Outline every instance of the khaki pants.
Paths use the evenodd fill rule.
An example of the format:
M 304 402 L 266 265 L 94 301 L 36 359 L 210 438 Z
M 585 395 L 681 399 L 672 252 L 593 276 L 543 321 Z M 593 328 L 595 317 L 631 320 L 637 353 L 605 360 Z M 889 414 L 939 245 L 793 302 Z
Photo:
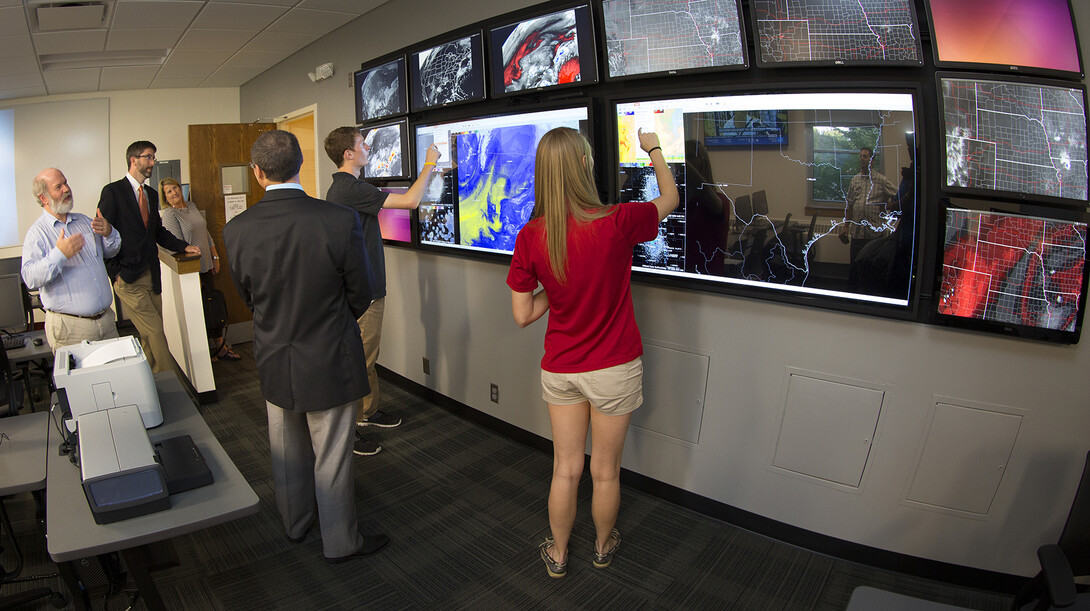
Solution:
M 358 320 L 360 331 L 365 353 L 368 382 L 371 393 L 363 398 L 357 420 L 362 420 L 371 416 L 378 410 L 379 388 L 379 382 L 376 370 L 376 364 L 378 358 L 385 297 L 371 301 L 369 308 Z
M 79 343 L 85 340 L 94 341 L 118 337 L 115 321 L 115 315 L 112 308 L 107 308 L 106 312 L 97 321 L 53 312 L 46 312 L 44 327 L 46 339 L 51 348 L 54 352 L 61 347 Z
M 114 291 L 123 306 L 123 312 L 134 324 L 140 335 L 142 349 L 153 372 L 167 371 L 171 370 L 172 357 L 169 351 L 163 327 L 161 296 L 153 292 L 150 271 L 145 271 L 134 283 L 127 283 L 119 276 L 114 283 Z

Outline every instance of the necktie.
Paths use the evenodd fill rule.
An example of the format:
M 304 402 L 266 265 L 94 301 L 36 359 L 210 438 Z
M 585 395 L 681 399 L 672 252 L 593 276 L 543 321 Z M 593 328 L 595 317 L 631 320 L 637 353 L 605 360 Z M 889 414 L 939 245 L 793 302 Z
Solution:
M 142 185 L 138 188 L 139 195 L 138 199 L 140 211 L 144 226 L 147 227 L 149 219 L 149 210 L 147 197 Z

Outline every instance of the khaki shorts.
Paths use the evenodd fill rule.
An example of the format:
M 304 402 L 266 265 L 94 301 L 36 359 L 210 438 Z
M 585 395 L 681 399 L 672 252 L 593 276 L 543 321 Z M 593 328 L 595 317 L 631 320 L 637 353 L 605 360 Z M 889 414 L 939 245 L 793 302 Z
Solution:
M 643 404 L 642 385 L 643 366 L 641 357 L 638 357 L 632 361 L 619 365 L 598 370 L 580 373 L 555 373 L 541 370 L 542 397 L 547 403 L 555 405 L 570 405 L 588 401 L 593 408 L 606 415 L 624 415 L 633 411 Z

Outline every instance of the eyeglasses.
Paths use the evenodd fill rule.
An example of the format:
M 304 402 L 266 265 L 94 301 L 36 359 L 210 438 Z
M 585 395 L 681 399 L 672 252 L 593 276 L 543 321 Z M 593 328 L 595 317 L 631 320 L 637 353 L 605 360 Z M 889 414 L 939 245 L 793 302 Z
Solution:
M 256 168 L 257 166 L 257 164 L 255 162 L 251 161 L 248 164 L 248 165 L 251 170 Z
M 144 154 L 140 155 L 135 156 L 139 158 L 144 158 L 148 159 L 152 161 L 156 161 L 156 155 L 154 154 Z

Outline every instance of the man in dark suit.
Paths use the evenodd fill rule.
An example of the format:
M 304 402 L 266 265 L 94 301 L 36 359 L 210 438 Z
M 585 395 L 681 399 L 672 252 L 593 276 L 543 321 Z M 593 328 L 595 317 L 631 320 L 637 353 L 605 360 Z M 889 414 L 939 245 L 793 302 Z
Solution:
M 257 204 L 228 222 L 223 233 L 231 276 L 240 295 L 253 313 L 254 352 L 263 396 L 267 403 L 272 469 L 278 507 L 288 539 L 301 542 L 318 514 L 326 560 L 333 563 L 376 552 L 388 543 L 386 535 L 363 536 L 358 530 L 352 472 L 352 450 L 356 412 L 363 397 L 369 394 L 364 350 L 357 321 L 371 303 L 373 291 L 360 220 L 356 211 L 307 196 L 298 182 L 303 158 L 297 139 L 289 132 L 274 130 L 261 134 L 250 150 L 254 176 L 267 193 Z
M 163 329 L 160 270 L 157 244 L 174 252 L 200 253 L 198 246 L 191 246 L 176 237 L 162 226 L 156 189 L 143 184 L 150 176 L 156 160 L 156 147 L 149 141 L 137 141 L 128 146 L 126 156 L 128 171 L 125 177 L 102 188 L 98 206 L 102 216 L 121 234 L 121 249 L 115 256 L 105 260 L 106 268 L 113 284 L 114 291 L 122 305 L 125 316 L 133 322 L 140 334 L 142 347 L 149 364 L 154 372 L 170 370 L 171 357 Z

